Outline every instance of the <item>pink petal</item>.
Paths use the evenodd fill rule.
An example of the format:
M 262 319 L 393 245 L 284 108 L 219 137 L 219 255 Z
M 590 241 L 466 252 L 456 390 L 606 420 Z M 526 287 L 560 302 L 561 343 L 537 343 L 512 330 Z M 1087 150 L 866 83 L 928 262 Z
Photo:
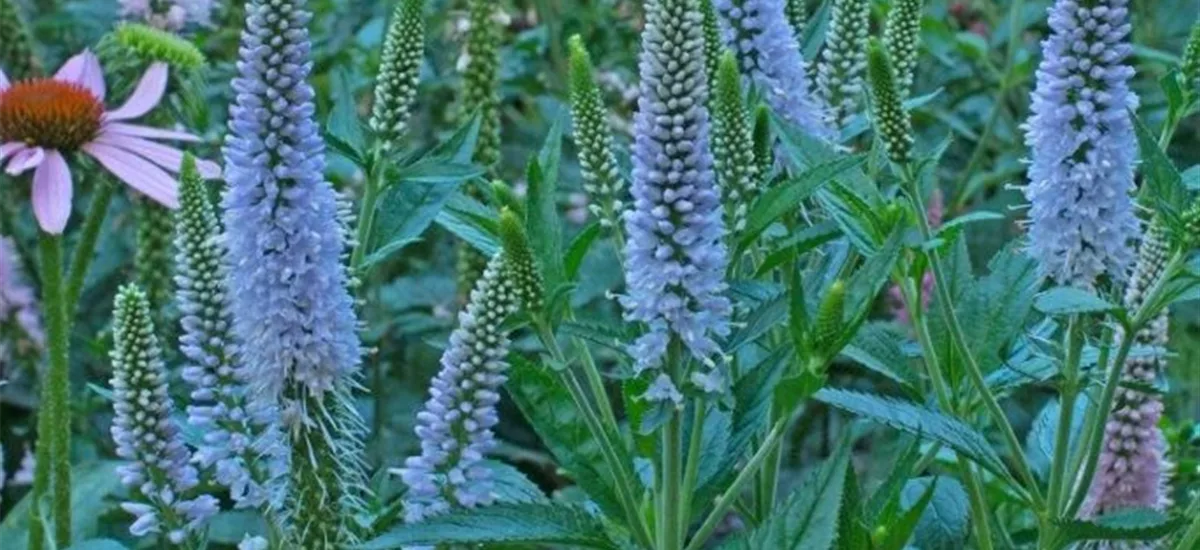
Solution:
M 103 132 L 120 134 L 128 136 L 134 136 L 155 139 L 163 139 L 190 142 L 199 142 L 200 138 L 194 135 L 186 133 L 144 126 L 115 122 L 104 124 Z
M 91 91 L 94 96 L 102 102 L 106 96 L 104 76 L 98 59 L 89 49 L 84 51 L 69 59 L 59 70 L 55 75 L 54 79 L 78 84 Z
M 124 120 L 136 118 L 146 114 L 160 103 L 167 86 L 168 80 L 168 66 L 161 62 L 154 62 L 149 68 L 139 82 L 135 90 L 121 107 L 105 114 L 105 120 Z
M 11 84 L 7 76 L 4 72 L 2 68 L 0 68 L 0 92 L 1 92 L 9 88 Z
M 10 142 L 6 143 L 0 144 L 0 165 L 2 165 L 5 159 L 12 155 L 13 155 L 25 148 L 25 144 L 20 142 Z
M 83 146 L 83 150 L 92 156 L 107 169 L 127 184 L 159 203 L 171 209 L 178 207 L 178 183 L 168 174 L 152 163 L 132 153 L 109 144 L 93 142 Z
M 71 212 L 73 190 L 70 170 L 62 155 L 54 150 L 49 150 L 45 155 L 45 162 L 40 164 L 34 174 L 32 189 L 32 204 L 35 216 L 41 228 L 50 234 L 61 234 L 65 228 Z
M 39 166 L 43 161 L 45 157 L 45 151 L 39 147 L 32 147 L 30 148 L 25 148 L 15 154 L 9 163 L 6 171 L 9 175 L 16 176 L 32 168 Z
M 170 146 L 135 137 L 109 133 L 105 133 L 98 137 L 95 142 L 113 146 L 136 154 L 171 172 L 178 173 L 182 165 L 183 152 Z M 201 176 L 206 179 L 212 179 L 220 177 L 221 171 L 220 166 L 210 161 L 197 160 L 197 168 Z

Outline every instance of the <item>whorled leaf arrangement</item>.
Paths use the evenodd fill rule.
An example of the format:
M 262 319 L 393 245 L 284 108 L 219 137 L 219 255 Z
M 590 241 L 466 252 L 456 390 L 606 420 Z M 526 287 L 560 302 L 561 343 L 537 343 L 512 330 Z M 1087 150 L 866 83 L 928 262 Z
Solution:
M 389 149 L 406 134 L 412 106 L 416 98 L 425 41 L 424 0 L 401 0 L 394 9 L 384 43 L 369 126 L 378 136 L 385 148 Z
M 175 276 L 176 303 L 180 316 L 181 333 L 178 348 L 185 361 L 181 377 L 193 387 L 187 408 L 188 422 L 203 434 L 203 442 L 195 451 L 195 462 L 217 483 L 226 488 L 236 507 L 275 510 L 283 504 L 277 483 L 270 483 L 287 474 L 286 450 L 276 424 L 279 420 L 278 407 L 272 404 L 252 401 L 248 392 L 248 371 L 238 357 L 225 289 L 226 271 L 219 222 L 205 186 L 195 169 L 194 161 L 189 155 L 183 162 L 180 180 L 180 208 L 175 214 L 176 271 Z
M 307 25 L 312 17 L 303 0 L 251 0 L 246 6 L 246 23 L 239 52 L 239 73 L 232 83 L 237 97 L 230 114 L 230 132 L 224 148 L 228 188 L 223 199 L 228 271 L 227 283 L 234 329 L 256 407 L 279 407 L 291 454 L 285 504 L 281 514 L 290 534 L 289 544 L 308 549 L 340 548 L 357 540 L 352 521 L 361 505 L 363 425 L 351 401 L 362 361 L 353 301 L 347 288 L 347 273 L 342 261 L 345 248 L 345 232 L 338 219 L 336 194 L 324 177 L 324 144 L 315 122 L 314 92 L 308 81 L 312 65 Z
M 697 0 L 659 0 L 648 2 L 640 63 L 640 96 L 634 124 L 632 211 L 626 215 L 626 295 L 621 298 L 628 320 L 645 324 L 648 330 L 629 349 L 636 361 L 635 372 L 653 371 L 655 380 L 647 399 L 681 401 L 677 381 L 661 369 L 670 342 L 675 338 L 704 368 L 692 374 L 691 381 L 707 392 L 722 392 L 727 384 L 722 373 L 723 357 L 715 338 L 727 334 L 731 303 L 724 297 L 727 254 L 719 191 L 716 187 L 709 144 L 709 125 L 703 39 Z
M 179 429 L 171 417 L 173 406 L 168 392 L 167 377 L 146 294 L 135 286 L 127 286 L 117 294 L 114 311 L 114 345 L 111 355 L 113 373 L 111 381 L 114 397 L 114 418 L 111 431 L 118 455 L 129 462 L 118 469 L 122 482 L 133 490 L 135 500 L 123 503 L 121 508 L 137 517 L 129 529 L 134 536 L 160 534 L 162 543 L 184 548 L 197 548 L 201 529 L 205 522 L 217 512 L 218 501 L 210 495 L 188 496 L 199 484 L 199 477 Z
M 848 119 L 856 113 L 862 96 L 867 60 L 866 49 L 870 24 L 870 0 L 834 0 L 831 18 L 817 72 L 816 82 L 821 97 L 829 108 L 829 125 L 840 130 Z
M 826 139 L 833 139 L 835 129 L 829 125 L 826 105 L 810 91 L 806 69 L 807 65 L 792 29 L 785 17 L 785 0 L 713 0 L 721 18 L 722 33 L 726 46 L 736 52 L 742 73 L 761 91 L 769 105 L 780 117 L 811 135 Z
M 469 301 L 458 317 L 459 327 L 450 335 L 450 344 L 441 358 L 441 368 L 430 384 L 430 396 L 417 418 L 416 434 L 421 443 L 421 454 L 406 459 L 404 468 L 395 470 L 409 488 L 405 498 L 405 521 L 414 523 L 457 507 L 473 508 L 494 502 L 492 472 L 483 463 L 483 459 L 496 445 L 492 429 L 499 421 L 496 406 L 500 399 L 499 390 L 506 380 L 508 345 L 506 319 L 523 309 L 529 311 L 540 309 L 542 282 L 520 220 L 513 212 L 504 210 L 500 222 L 503 247 L 492 259 L 471 293 Z
M 1131 199 L 1137 145 L 1129 110 L 1137 106 L 1138 98 L 1128 85 L 1135 71 L 1124 61 L 1133 51 L 1127 40 L 1130 30 L 1128 0 L 1099 0 L 1085 6 L 1074 0 L 1057 0 L 1049 11 L 1050 36 L 1042 43 L 1044 57 L 1038 68 L 1030 116 L 1024 128 L 1031 158 L 1026 196 L 1030 203 L 1030 253 L 1039 263 L 1043 272 L 1061 284 L 1091 288 L 1101 276 L 1123 280 L 1133 259 L 1132 243 L 1139 230 Z
M 621 214 L 625 206 L 622 199 L 624 183 L 617 164 L 609 122 L 601 93 L 595 81 L 590 57 L 579 36 L 574 36 L 569 41 L 570 57 L 569 76 L 571 107 L 574 129 L 574 139 L 579 150 L 579 160 L 584 190 L 589 194 L 589 210 L 599 219 L 602 226 L 618 231 Z

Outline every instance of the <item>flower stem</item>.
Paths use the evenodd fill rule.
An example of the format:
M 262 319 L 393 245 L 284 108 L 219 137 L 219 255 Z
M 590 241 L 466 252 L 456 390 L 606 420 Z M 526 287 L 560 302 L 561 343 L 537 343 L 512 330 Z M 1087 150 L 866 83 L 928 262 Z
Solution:
M 56 547 L 64 548 L 70 545 L 71 507 L 70 466 L 69 353 L 67 307 L 64 301 L 62 236 L 42 232 L 39 244 L 41 259 L 43 306 L 45 312 L 49 360 L 45 378 L 42 384 L 41 409 L 38 422 L 38 439 L 33 492 L 31 496 L 31 521 L 29 533 L 29 545 L 31 549 L 40 550 L 44 544 L 44 517 L 40 509 L 40 501 L 49 488 L 52 493 L 53 530 Z
M 366 246 L 371 233 L 377 204 L 387 166 L 382 150 L 377 148 L 372 155 L 372 161 L 370 167 L 371 173 L 366 180 L 356 230 L 355 245 L 350 259 L 351 273 L 355 276 L 360 276 L 358 272 L 364 259 Z
M 100 232 L 115 191 L 115 186 L 104 177 L 92 178 L 96 181 L 95 190 L 81 233 L 80 239 L 73 250 L 66 290 L 66 311 L 69 318 L 73 315 L 81 295 L 87 272 L 94 255 Z
M 953 304 L 953 298 L 950 293 L 950 282 L 945 272 L 940 255 L 935 248 L 926 252 L 933 272 L 940 310 L 947 322 L 954 345 L 966 364 L 968 376 L 980 395 L 993 421 L 1000 429 L 1021 479 L 1025 485 L 1035 510 L 1042 511 L 1046 508 L 1044 499 L 1024 453 L 1024 448 L 994 395 L 989 388 L 976 358 L 967 341 L 966 336 Z M 905 182 L 917 211 L 916 219 L 923 239 L 927 242 L 932 239 L 932 231 L 924 214 L 926 209 L 915 174 L 909 166 L 904 170 Z
M 690 523 L 692 502 L 698 476 L 703 439 L 705 418 L 707 411 L 705 401 L 696 398 L 693 402 L 693 414 L 682 489 L 682 505 L 680 511 L 679 524 L 685 534 Z
M 781 418 L 774 425 L 754 455 L 750 458 L 726 491 L 719 496 L 713 508 L 687 546 L 685 550 L 701 550 L 717 526 L 740 495 L 742 490 L 747 483 L 754 478 L 767 457 L 779 444 L 787 423 L 787 419 Z
M 1053 514 L 1057 514 L 1061 507 L 1064 491 L 1070 492 L 1070 482 L 1064 481 L 1066 474 L 1066 468 L 1070 456 L 1069 451 L 1075 405 L 1079 387 L 1079 368 L 1083 344 L 1082 321 L 1079 315 L 1073 315 L 1069 321 L 1066 339 L 1067 354 L 1064 363 L 1059 416 L 1048 493 L 1048 501 L 1049 511 Z

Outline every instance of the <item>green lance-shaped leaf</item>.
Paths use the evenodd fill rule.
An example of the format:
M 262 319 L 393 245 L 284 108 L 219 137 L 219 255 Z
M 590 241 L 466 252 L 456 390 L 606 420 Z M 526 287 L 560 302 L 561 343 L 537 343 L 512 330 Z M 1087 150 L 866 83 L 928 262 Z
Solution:
M 753 128 L 744 104 L 741 86 L 741 78 L 736 59 L 731 52 L 726 51 L 721 58 L 713 101 L 713 130 L 712 145 L 719 183 L 724 197 L 727 225 L 735 231 L 745 229 L 747 213 L 751 204 L 758 196 L 760 176 L 755 158 Z
M 712 0 L 700 0 L 702 15 L 702 30 L 704 39 L 705 67 L 709 88 L 713 89 L 719 79 L 719 67 L 721 62 L 723 49 L 717 13 Z M 710 102 L 714 101 L 714 95 L 710 93 Z
M 590 198 L 590 209 L 604 227 L 619 231 L 622 206 L 621 198 L 624 183 L 618 167 L 613 145 L 613 140 L 602 95 L 595 81 L 592 61 L 581 38 L 577 35 L 570 39 L 569 84 L 574 139 L 577 147 L 584 188 Z
M 808 14 L 807 0 L 787 0 L 785 7 L 785 14 L 791 27 L 796 40 L 803 45 L 803 40 L 804 30 L 807 23 Z
M 18 10 L 14 0 L 0 0 L 0 66 L 11 81 L 34 76 L 37 70 L 37 63 L 32 49 L 32 45 L 25 21 Z
M 1193 26 L 1182 57 L 1182 63 L 1181 70 L 1184 77 L 1187 82 L 1195 92 L 1200 93 L 1200 22 L 1196 22 Z
M 862 91 L 863 77 L 867 67 L 866 48 L 870 23 L 870 0 L 834 0 L 829 28 L 826 35 L 825 45 L 817 71 L 816 83 L 821 97 L 829 107 L 832 126 L 839 129 L 857 110 Z
M 872 40 L 869 47 L 869 72 L 871 93 L 874 104 L 875 127 L 885 143 L 890 159 L 897 164 L 906 164 L 910 158 L 913 141 L 911 121 L 903 108 L 899 94 L 896 87 L 895 76 L 891 63 L 881 44 L 876 40 Z
M 385 148 L 390 148 L 406 134 L 411 109 L 416 97 L 421 63 L 423 56 L 425 39 L 424 0 L 401 0 L 394 9 L 383 46 L 381 61 L 374 94 L 374 103 L 369 124 Z
M 883 38 L 888 54 L 892 61 L 895 74 L 897 92 L 902 99 L 907 98 L 911 92 L 917 60 L 919 35 L 923 0 L 895 0 L 887 17 Z
M 533 312 L 542 308 L 544 301 L 544 294 L 542 278 L 527 236 L 523 220 L 513 211 L 506 208 L 501 213 L 499 223 L 499 232 L 503 252 L 500 275 L 516 292 L 518 300 L 528 311 Z

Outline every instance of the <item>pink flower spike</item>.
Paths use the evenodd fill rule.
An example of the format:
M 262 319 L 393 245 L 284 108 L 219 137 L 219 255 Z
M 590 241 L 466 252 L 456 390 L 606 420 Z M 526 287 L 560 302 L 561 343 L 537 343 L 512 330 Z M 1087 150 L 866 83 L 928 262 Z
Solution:
M 39 147 L 29 147 L 23 149 L 15 154 L 7 166 L 6 173 L 12 176 L 16 176 L 21 174 L 28 170 L 37 166 L 42 162 L 45 156 L 44 150 Z
M 151 65 L 139 82 L 136 88 L 124 104 L 119 109 L 104 114 L 104 120 L 109 121 L 127 120 L 143 116 L 159 104 L 167 87 L 168 79 L 168 66 L 160 61 Z
M 104 76 L 98 59 L 90 50 L 86 50 L 69 59 L 55 74 L 54 79 L 79 84 L 92 93 L 98 100 L 103 101 L 106 95 Z
M 41 228 L 51 234 L 61 234 L 65 228 L 71 212 L 73 190 L 70 170 L 62 155 L 56 151 L 50 150 L 45 155 L 45 160 L 39 165 L 34 173 L 32 191 L 32 204 L 35 216 Z
M 164 206 L 173 209 L 178 207 L 178 195 L 177 182 L 159 167 L 133 153 L 111 145 L 93 142 L 83 146 L 83 150 L 92 156 L 107 169 L 127 184 Z

